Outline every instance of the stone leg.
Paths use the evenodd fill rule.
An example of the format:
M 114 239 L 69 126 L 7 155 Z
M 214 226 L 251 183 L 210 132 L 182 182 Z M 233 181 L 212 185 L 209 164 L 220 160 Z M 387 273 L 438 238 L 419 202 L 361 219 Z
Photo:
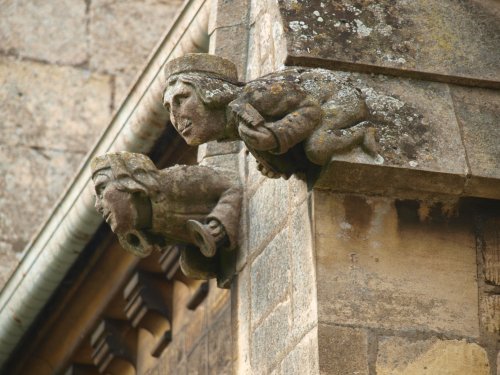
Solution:
M 326 165 L 335 154 L 347 152 L 358 146 L 362 147 L 366 153 L 373 157 L 377 157 L 377 144 L 375 136 L 376 131 L 372 123 L 368 121 L 364 121 L 348 128 L 335 130 L 329 128 L 323 127 L 319 129 L 306 141 L 305 148 L 306 154 L 309 160 L 314 163 L 320 165 Z

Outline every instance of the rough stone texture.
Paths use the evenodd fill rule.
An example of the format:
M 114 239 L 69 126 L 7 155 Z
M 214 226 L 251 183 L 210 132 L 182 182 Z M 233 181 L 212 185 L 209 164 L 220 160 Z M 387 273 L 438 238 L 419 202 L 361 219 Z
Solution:
M 464 77 L 464 81 L 475 79 L 497 85 L 500 72 L 498 61 L 498 46 L 500 42 L 500 32 L 498 17 L 500 5 L 493 0 L 479 2 L 471 0 L 458 2 L 454 1 L 423 0 L 394 2 L 387 0 L 374 3 L 362 0 L 330 2 L 317 0 L 300 3 L 289 0 L 279 0 L 287 41 L 288 64 L 319 64 L 327 66 L 380 71 L 385 70 L 414 72 L 440 79 L 444 76 Z
M 292 256 L 292 280 L 293 320 L 293 326 L 294 334 L 299 336 L 317 324 L 318 317 L 317 308 L 315 257 L 312 241 L 311 224 L 308 209 L 308 204 L 306 200 L 292 213 L 291 222 L 289 227 L 291 252 Z
M 3 0 L 0 4 L 2 11 L 0 15 L 0 41 L 1 39 L 0 52 L 7 52 L 21 56 L 55 63 L 76 65 L 84 63 L 87 59 L 86 14 L 86 5 L 84 1 L 63 0 L 56 2 L 47 2 L 24 0 Z
M 251 0 L 249 46 L 248 59 L 246 76 L 248 80 L 256 78 L 275 71 L 278 68 L 284 64 L 286 53 L 286 41 L 284 35 L 283 26 L 277 4 L 271 1 L 267 1 Z
M 0 239 L 0 285 L 4 285 L 8 279 L 8 276 L 12 273 L 16 266 L 18 262 L 15 252 L 11 243 Z
M 203 338 L 189 355 L 187 359 L 187 375 L 202 375 L 207 374 L 208 355 L 207 346 L 208 341 L 206 336 Z
M 120 74 L 124 73 L 128 76 L 135 74 L 137 70 L 145 61 L 151 50 L 168 28 L 169 21 L 174 15 L 181 2 L 172 0 L 144 1 L 135 0 L 124 2 L 117 2 L 110 0 L 92 0 L 90 8 L 90 68 L 101 71 Z
M 489 284 L 500 285 L 500 219 L 499 217 L 488 219 L 483 228 L 483 241 L 482 255 L 484 262 L 484 279 Z
M 396 79 L 381 75 L 372 77 L 362 74 L 355 73 L 346 75 L 364 93 L 371 116 L 371 120 L 377 132 L 379 152 L 384 161 L 370 158 L 359 148 L 347 153 L 334 156 L 331 163 L 323 171 L 315 187 L 347 191 L 393 194 L 398 191 L 424 191 L 459 195 L 463 192 L 467 167 L 464 150 L 448 86 L 444 84 L 403 79 Z M 334 73 L 341 77 L 346 74 Z
M 481 300 L 481 316 L 482 326 L 489 332 L 495 334 L 500 334 L 500 295 L 484 295 Z
M 56 201 L 63 189 L 77 169 L 83 155 L 94 142 L 108 118 L 111 88 L 109 77 L 69 67 L 61 67 L 0 57 L 0 154 L 0 172 L 3 177 L 0 181 L 0 239 L 13 251 L 17 252 L 21 251 L 45 218 L 49 210 Z M 14 256 L 5 255 L 5 264 L 9 266 L 9 271 L 13 269 Z M 6 271 L 4 278 L 11 272 Z
M 230 331 L 231 323 L 231 312 L 229 308 L 226 308 L 217 322 L 210 327 L 210 331 L 208 333 L 208 374 L 215 375 L 232 374 L 232 353 L 231 351 L 232 343 Z
M 111 87 L 109 77 L 70 67 L 62 67 L 30 62 L 20 62 L 13 59 L 0 57 L 0 112 L 2 116 L 2 125 L 0 129 L 0 142 L 12 146 L 19 145 L 84 153 L 95 141 L 109 117 Z
M 278 180 L 266 179 L 256 192 L 250 199 L 248 212 L 249 218 L 249 249 L 251 253 L 261 246 L 264 240 L 269 238 L 278 228 L 279 224 L 285 221 L 288 213 L 288 189 L 287 182 L 281 179 Z
M 0 143 L 0 172 L 2 176 L 0 183 L 0 239 L 16 252 L 21 252 L 32 235 L 38 228 L 46 217 L 48 209 L 55 203 L 63 189 L 76 170 L 83 154 L 63 152 L 55 150 L 34 147 L 12 146 Z
M 253 325 L 258 321 L 275 306 L 278 302 L 282 301 L 288 292 L 291 277 L 290 264 L 289 243 L 287 229 L 277 235 L 260 255 L 255 260 L 251 266 L 251 294 L 252 308 L 251 312 Z
M 285 375 L 298 374 L 303 374 L 314 375 L 319 373 L 318 344 L 318 333 L 316 327 L 306 334 L 293 350 L 286 356 L 281 364 L 281 374 Z
M 251 363 L 253 373 L 263 374 L 266 373 L 277 364 L 279 355 L 285 351 L 290 339 L 291 317 L 291 305 L 289 301 L 279 304 L 273 312 L 253 332 L 251 344 Z
M 379 343 L 376 370 L 377 375 L 388 375 L 447 374 L 490 375 L 488 358 L 485 350 L 478 345 L 473 343 L 468 343 L 464 340 L 460 341 L 456 340 L 450 340 L 446 341 L 437 339 L 410 341 L 409 339 L 396 337 L 383 338 Z
M 339 195 L 314 191 L 314 216 L 316 232 L 317 272 L 319 321 L 332 324 L 343 324 L 390 329 L 435 331 L 473 337 L 479 336 L 475 244 L 467 218 L 446 218 L 438 216 L 432 219 L 425 216 L 428 206 L 395 201 L 385 198 Z
M 466 186 L 465 194 L 470 195 L 496 199 L 500 199 L 500 144 L 498 140 L 500 136 L 500 91 L 456 86 L 451 86 L 451 91 L 456 111 L 457 118 L 463 130 L 463 138 L 471 175 Z
M 320 324 L 318 328 L 319 344 L 319 366 L 321 374 L 336 375 L 353 374 L 364 375 L 368 375 L 368 336 L 366 330 Z

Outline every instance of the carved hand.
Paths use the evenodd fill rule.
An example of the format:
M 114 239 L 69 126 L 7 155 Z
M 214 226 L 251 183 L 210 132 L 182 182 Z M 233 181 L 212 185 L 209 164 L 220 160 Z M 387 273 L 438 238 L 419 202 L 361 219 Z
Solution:
M 276 139 L 273 133 L 268 129 L 264 126 L 255 127 L 249 127 L 244 122 L 240 122 L 238 129 L 239 134 L 243 141 L 250 147 L 256 150 L 265 151 L 269 151 L 274 150 L 278 148 L 278 144 Z

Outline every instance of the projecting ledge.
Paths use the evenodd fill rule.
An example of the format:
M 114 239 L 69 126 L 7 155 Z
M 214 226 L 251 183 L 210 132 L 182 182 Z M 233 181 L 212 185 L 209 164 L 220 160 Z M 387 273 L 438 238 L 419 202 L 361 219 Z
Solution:
M 360 148 L 333 157 L 331 162 L 323 168 L 315 184 L 315 188 L 346 192 L 391 195 L 395 194 L 468 196 L 500 200 L 500 128 L 497 121 L 500 115 L 499 99 L 500 93 L 496 90 L 450 86 L 442 84 L 383 78 L 383 84 L 376 78 L 371 78 L 370 86 L 379 92 L 365 90 L 368 102 L 375 114 L 379 113 L 384 121 L 375 121 L 379 158 L 369 156 Z

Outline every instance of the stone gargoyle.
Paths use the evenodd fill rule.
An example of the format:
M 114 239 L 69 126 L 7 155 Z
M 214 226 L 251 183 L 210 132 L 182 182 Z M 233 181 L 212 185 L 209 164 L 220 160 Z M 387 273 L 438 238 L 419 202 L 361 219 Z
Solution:
M 165 67 L 166 84 L 163 101 L 174 127 L 189 145 L 195 146 L 213 140 L 221 141 L 242 140 L 257 160 L 259 171 L 269 177 L 287 177 L 296 172 L 304 171 L 312 164 L 325 166 L 335 154 L 345 152 L 360 146 L 369 157 L 378 158 L 375 129 L 369 120 L 369 112 L 361 91 L 348 83 L 340 81 L 323 69 L 288 68 L 244 84 L 238 81 L 236 67 L 230 60 L 207 54 L 189 54 L 167 63 Z
M 91 167 L 96 197 L 95 206 L 117 236 L 124 249 L 140 257 L 148 256 L 155 249 L 160 250 L 168 245 L 175 244 L 186 245 L 181 252 L 181 267 L 188 276 L 204 279 L 215 277 L 217 265 L 215 257 L 219 249 L 232 250 L 236 249 L 238 231 L 241 197 L 241 186 L 210 167 L 194 165 L 176 165 L 159 171 L 146 155 L 126 152 L 118 152 L 96 157 L 92 160 Z

